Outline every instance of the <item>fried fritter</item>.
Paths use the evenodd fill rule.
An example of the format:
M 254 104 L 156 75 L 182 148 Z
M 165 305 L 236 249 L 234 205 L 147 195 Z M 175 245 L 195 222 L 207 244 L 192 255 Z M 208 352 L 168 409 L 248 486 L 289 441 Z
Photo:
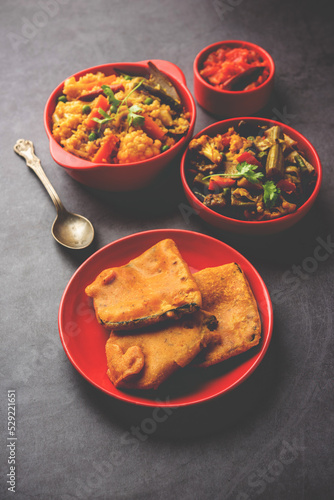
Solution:
M 157 389 L 160 385 L 164 381 L 177 370 L 188 365 L 210 341 L 217 324 L 216 317 L 201 310 L 176 321 L 169 320 L 135 332 L 112 332 L 106 344 L 106 352 L 108 369 L 107 374 L 113 384 L 117 387 L 132 389 Z
M 165 239 L 156 244 L 124 266 L 106 269 L 99 274 L 93 283 L 86 287 L 85 291 L 88 296 L 92 297 L 97 318 L 100 323 L 113 330 L 125 330 L 149 325 L 170 318 L 179 318 L 185 314 L 194 312 L 201 307 L 201 295 L 197 285 L 186 263 L 183 259 L 174 241 L 170 239 Z
M 203 269 L 193 275 L 198 285 L 202 295 L 202 307 L 216 317 L 218 321 L 218 326 L 213 341 L 200 353 L 195 362 L 198 366 L 207 367 L 242 353 L 256 345 L 260 342 L 261 334 L 261 322 L 256 301 L 246 277 L 240 267 L 235 262 L 217 267 Z

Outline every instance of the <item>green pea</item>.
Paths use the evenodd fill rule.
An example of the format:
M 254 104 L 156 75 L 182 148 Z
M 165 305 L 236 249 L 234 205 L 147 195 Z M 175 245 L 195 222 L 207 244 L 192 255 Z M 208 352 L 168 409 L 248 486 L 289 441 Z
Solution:
M 93 141 L 97 139 L 97 134 L 95 132 L 91 132 L 88 137 L 89 142 L 90 141 Z
M 132 76 L 128 75 L 123 75 L 124 79 L 127 80 L 131 80 L 134 78 Z
M 89 114 L 91 111 L 91 107 L 88 105 L 84 105 L 82 109 L 82 113 L 85 114 Z
M 163 147 L 162 145 L 161 151 L 163 152 L 167 151 L 170 147 L 169 145 L 164 145 Z
M 64 95 L 62 95 L 58 97 L 58 101 L 66 103 L 67 101 L 67 97 Z
M 111 114 L 112 113 L 116 113 L 117 111 L 117 106 L 116 105 L 112 105 L 110 109 Z
M 153 100 L 151 97 L 147 97 L 144 102 L 144 104 L 148 105 L 152 104 Z

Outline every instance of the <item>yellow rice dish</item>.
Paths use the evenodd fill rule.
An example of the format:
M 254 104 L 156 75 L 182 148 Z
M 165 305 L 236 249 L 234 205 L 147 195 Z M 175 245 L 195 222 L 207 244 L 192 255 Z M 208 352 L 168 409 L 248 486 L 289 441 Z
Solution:
M 94 74 L 88 73 L 77 80 L 73 76 L 64 82 L 63 94 L 59 97 L 52 119 L 52 132 L 55 139 L 66 151 L 91 162 L 113 164 L 137 162 L 151 158 L 167 150 L 185 135 L 189 127 L 189 113 L 185 112 L 179 99 L 170 96 L 154 79 L 115 73 L 107 76 L 100 72 Z

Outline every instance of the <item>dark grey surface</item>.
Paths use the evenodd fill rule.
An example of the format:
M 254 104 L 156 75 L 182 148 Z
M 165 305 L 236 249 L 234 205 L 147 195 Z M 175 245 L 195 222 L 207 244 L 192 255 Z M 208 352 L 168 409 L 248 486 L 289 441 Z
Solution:
M 333 498 L 333 313 L 333 246 L 323 250 L 319 261 L 316 251 L 320 240 L 333 243 L 333 28 L 329 2 L 291 2 L 254 0 L 174 1 L 131 1 L 3 0 L 0 5 L 1 41 L 1 304 L 1 455 L 0 498 L 11 498 L 13 494 L 7 491 L 7 389 L 17 391 L 16 499 L 210 499 L 228 500 L 271 499 L 325 500 Z M 214 233 L 195 216 L 185 221 L 177 205 L 184 202 L 176 165 L 170 175 L 153 196 L 141 193 L 126 197 L 99 194 L 73 181 L 51 158 L 43 123 L 43 107 L 51 91 L 68 75 L 87 67 L 108 62 L 158 58 L 173 61 L 184 71 L 189 88 L 193 90 L 192 61 L 204 46 L 222 39 L 243 39 L 260 44 L 273 55 L 277 68 L 275 95 L 264 115 L 284 121 L 305 135 L 315 146 L 323 164 L 324 180 L 318 201 L 306 219 L 294 229 L 278 237 L 246 238 Z M 73 368 L 62 349 L 57 330 L 58 305 L 67 282 L 80 264 L 97 249 L 125 235 L 154 228 L 182 228 L 213 235 L 237 248 L 256 266 L 271 293 L 275 316 L 272 344 L 261 366 L 245 384 L 221 399 L 194 408 L 176 409 L 149 435 L 152 409 L 131 406 L 107 397 L 88 384 Z M 56 211 L 38 179 L 13 152 L 13 144 L 22 137 L 33 141 L 44 168 L 67 208 L 90 218 L 96 229 L 95 245 L 87 251 L 75 253 L 58 246 L 49 233 Z M 195 133 L 215 120 L 199 108 Z

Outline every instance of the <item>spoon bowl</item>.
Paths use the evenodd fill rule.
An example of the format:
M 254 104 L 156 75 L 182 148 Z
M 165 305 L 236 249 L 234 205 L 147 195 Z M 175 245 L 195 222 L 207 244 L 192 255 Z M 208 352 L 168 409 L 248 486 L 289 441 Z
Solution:
M 88 219 L 80 215 L 71 213 L 66 211 L 57 216 L 53 223 L 51 231 L 53 236 L 57 242 L 69 248 L 82 249 L 90 245 L 94 236 L 94 230 L 92 225 Z
M 30 141 L 21 139 L 16 142 L 13 150 L 19 155 L 25 158 L 27 166 L 32 169 L 39 178 L 48 192 L 57 210 L 57 216 L 53 223 L 51 232 L 56 241 L 67 248 L 76 249 L 82 249 L 88 247 L 92 242 L 94 238 L 94 229 L 90 221 L 86 218 L 80 215 L 68 212 L 62 203 L 59 197 L 46 175 L 42 167 L 39 159 L 34 152 L 34 144 Z

